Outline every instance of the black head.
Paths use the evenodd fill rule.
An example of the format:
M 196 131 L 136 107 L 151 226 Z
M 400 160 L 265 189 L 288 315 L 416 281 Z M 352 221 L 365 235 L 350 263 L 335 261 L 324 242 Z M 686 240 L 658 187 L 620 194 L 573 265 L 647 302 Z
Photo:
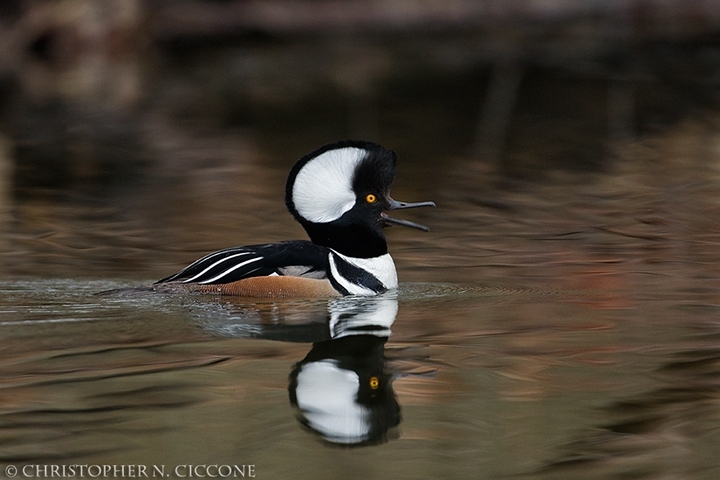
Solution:
M 395 201 L 388 195 L 395 175 L 396 153 L 374 143 L 358 141 L 345 141 L 326 145 L 300 159 L 292 168 L 286 186 L 286 203 L 289 210 L 298 222 L 303 226 L 314 243 L 332 248 L 345 255 L 368 258 L 387 254 L 387 245 L 382 229 L 391 224 L 396 224 L 425 229 L 420 225 L 387 217 L 385 210 L 423 206 L 435 206 L 432 202 L 409 204 Z

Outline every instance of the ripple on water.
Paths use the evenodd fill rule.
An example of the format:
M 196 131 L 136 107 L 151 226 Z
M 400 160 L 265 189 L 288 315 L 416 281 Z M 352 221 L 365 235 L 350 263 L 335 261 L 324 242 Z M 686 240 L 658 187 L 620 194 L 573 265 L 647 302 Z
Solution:
M 407 300 L 420 300 L 453 297 L 461 298 L 498 297 L 510 297 L 514 298 L 523 295 L 529 295 L 547 293 L 536 287 L 516 285 L 476 285 L 441 283 L 427 283 L 420 282 L 416 283 L 404 283 L 399 286 L 399 292 L 402 299 Z

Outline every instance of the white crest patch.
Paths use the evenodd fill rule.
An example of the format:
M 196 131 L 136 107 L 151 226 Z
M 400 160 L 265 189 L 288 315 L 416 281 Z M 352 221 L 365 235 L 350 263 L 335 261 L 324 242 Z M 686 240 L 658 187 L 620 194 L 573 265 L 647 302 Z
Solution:
M 352 188 L 352 180 L 356 168 L 366 155 L 366 150 L 354 147 L 345 147 L 325 152 L 311 160 L 302 167 L 296 176 L 292 192 L 292 199 L 296 209 L 303 218 L 316 223 L 324 223 L 336 220 L 355 205 L 356 195 Z

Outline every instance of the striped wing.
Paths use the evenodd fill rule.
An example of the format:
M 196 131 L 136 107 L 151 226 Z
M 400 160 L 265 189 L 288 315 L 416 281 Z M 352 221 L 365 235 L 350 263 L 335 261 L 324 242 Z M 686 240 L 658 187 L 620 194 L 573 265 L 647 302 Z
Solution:
M 175 282 L 182 283 L 195 283 L 204 285 L 229 283 L 252 277 L 275 275 L 300 276 L 311 278 L 326 278 L 328 249 L 306 241 L 291 241 L 278 243 L 229 248 L 212 253 L 201 258 L 179 272 L 155 283 Z

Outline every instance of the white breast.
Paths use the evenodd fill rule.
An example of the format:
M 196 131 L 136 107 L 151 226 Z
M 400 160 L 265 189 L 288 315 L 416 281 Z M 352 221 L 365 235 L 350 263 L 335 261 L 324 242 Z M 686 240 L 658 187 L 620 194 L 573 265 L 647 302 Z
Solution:
M 352 283 L 340 275 L 337 269 L 333 256 L 337 256 L 352 265 L 368 272 L 378 279 L 387 289 L 392 289 L 398 286 L 397 274 L 393 259 L 389 253 L 377 257 L 367 258 L 360 258 L 345 256 L 331 249 L 331 253 L 329 258 L 331 273 L 335 279 L 339 283 L 351 294 L 362 295 L 373 295 L 377 293 L 363 286 Z

